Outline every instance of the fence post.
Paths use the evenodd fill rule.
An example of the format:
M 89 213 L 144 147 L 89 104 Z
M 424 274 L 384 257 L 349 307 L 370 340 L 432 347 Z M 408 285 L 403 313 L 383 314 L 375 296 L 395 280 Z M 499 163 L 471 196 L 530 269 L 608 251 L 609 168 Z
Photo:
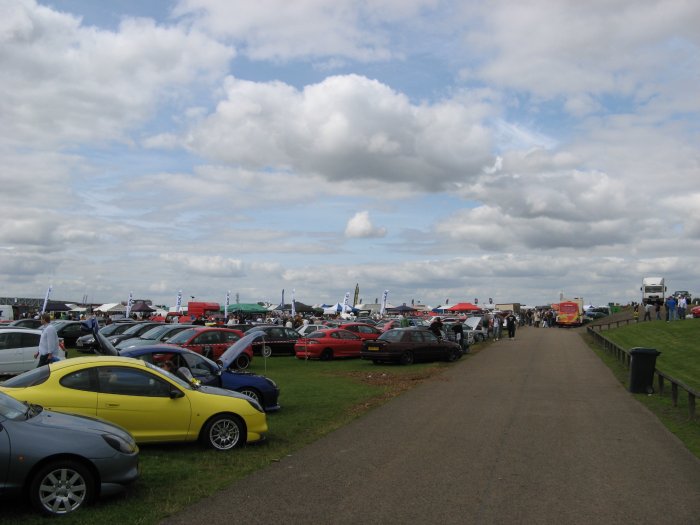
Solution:
M 695 417 L 695 410 L 696 400 L 695 395 L 691 394 L 693 393 L 688 392 L 688 402 L 689 416 L 691 419 Z
M 672 399 L 672 403 L 674 407 L 677 407 L 678 403 L 678 385 L 674 382 L 672 382 L 672 396 L 671 394 Z
M 659 395 L 663 395 L 664 393 L 664 389 L 665 385 L 663 376 L 662 375 L 658 375 L 658 385 Z

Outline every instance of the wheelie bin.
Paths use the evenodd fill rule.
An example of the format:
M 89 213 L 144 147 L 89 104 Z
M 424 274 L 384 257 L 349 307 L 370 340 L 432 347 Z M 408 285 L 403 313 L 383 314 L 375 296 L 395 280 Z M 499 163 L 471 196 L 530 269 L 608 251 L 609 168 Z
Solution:
M 653 387 L 655 366 L 657 357 L 660 353 L 656 349 L 637 347 L 631 349 L 629 353 L 631 357 L 630 368 L 629 391 L 633 393 L 644 393 L 651 394 L 655 391 Z

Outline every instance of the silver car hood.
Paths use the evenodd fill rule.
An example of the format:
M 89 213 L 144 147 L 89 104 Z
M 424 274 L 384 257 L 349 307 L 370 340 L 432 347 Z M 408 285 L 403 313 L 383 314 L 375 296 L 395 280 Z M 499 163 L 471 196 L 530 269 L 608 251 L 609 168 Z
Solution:
M 235 342 L 222 354 L 218 360 L 224 369 L 228 369 L 238 356 L 246 350 L 256 339 L 266 337 L 264 332 L 253 328 L 240 339 Z

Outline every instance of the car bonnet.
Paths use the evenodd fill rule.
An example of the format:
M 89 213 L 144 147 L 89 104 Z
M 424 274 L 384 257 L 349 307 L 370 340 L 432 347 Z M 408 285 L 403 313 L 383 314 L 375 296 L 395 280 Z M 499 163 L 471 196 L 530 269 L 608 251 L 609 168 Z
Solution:
M 238 356 L 246 350 L 256 339 L 265 337 L 265 333 L 259 330 L 251 329 L 251 331 L 247 332 L 243 337 L 235 342 L 220 356 L 219 360 L 224 369 L 228 369 Z

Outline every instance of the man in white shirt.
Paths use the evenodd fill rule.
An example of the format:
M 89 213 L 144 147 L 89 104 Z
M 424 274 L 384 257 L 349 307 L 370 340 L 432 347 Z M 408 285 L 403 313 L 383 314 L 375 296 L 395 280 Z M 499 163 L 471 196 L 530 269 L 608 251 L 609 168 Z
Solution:
M 38 368 L 50 362 L 53 356 L 59 356 L 59 342 L 56 330 L 50 323 L 50 315 L 44 312 L 41 316 L 41 325 L 42 333 L 40 337 L 39 351 L 34 358 L 39 357 Z

